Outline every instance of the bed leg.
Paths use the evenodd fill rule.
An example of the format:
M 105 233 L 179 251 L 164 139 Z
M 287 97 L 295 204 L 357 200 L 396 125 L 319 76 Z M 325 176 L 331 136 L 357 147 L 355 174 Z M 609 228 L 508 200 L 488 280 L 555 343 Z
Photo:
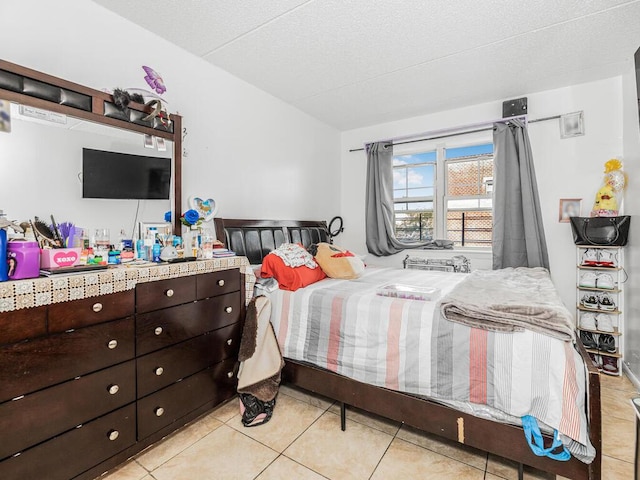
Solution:
M 346 405 L 344 402 L 340 402 L 340 408 L 341 426 L 341 430 L 344 431 L 346 430 Z
M 518 466 L 518 480 L 524 480 L 524 465 L 521 463 L 519 463 Z

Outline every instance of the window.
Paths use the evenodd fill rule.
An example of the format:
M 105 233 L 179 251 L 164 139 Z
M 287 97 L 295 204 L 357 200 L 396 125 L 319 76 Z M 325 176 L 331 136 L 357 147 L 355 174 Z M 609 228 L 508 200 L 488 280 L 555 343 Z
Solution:
M 436 151 L 407 155 L 394 156 L 393 161 L 395 235 L 403 241 L 425 241 L 433 239 L 435 231 L 434 222 L 434 204 L 436 169 Z
M 395 234 L 401 241 L 427 241 L 435 239 L 448 239 L 453 241 L 455 246 L 464 247 L 487 247 L 491 246 L 492 227 L 493 155 L 493 145 L 489 143 L 481 143 L 469 146 L 447 148 L 442 146 L 429 151 L 395 155 L 393 159 L 393 179 Z

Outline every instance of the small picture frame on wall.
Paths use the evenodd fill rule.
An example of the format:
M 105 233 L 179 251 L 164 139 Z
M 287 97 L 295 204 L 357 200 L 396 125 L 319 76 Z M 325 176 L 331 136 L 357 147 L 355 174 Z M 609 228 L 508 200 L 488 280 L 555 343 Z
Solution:
M 569 217 L 580 216 L 581 212 L 581 205 L 582 199 L 573 198 L 571 199 L 560 199 L 559 204 L 559 222 L 564 223 L 569 223 Z
M 583 111 L 579 111 L 563 115 L 560 118 L 560 131 L 562 139 L 578 136 L 584 135 L 584 116 Z

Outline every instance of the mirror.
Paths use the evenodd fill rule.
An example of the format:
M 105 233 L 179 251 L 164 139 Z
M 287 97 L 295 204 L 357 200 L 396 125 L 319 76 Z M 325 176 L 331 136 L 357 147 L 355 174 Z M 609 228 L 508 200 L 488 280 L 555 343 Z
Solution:
M 52 214 L 57 223 L 70 222 L 87 230 L 89 236 L 98 229 L 109 229 L 111 243 L 117 242 L 123 229 L 127 238 L 134 238 L 138 222 L 163 222 L 165 213 L 172 210 L 173 232 L 180 235 L 182 151 L 182 120 L 179 115 L 171 114 L 169 123 L 163 117 L 151 115 L 152 106 L 131 103 L 122 110 L 117 108 L 111 95 L 0 59 L 0 101 L 11 102 L 13 110 L 11 132 L 0 132 L 0 167 L 5 181 L 1 191 L 0 206 L 9 219 L 21 222 L 37 216 L 46 223 L 50 223 Z M 86 199 L 82 197 L 82 148 L 155 157 L 172 158 L 170 200 L 142 200 Z M 145 148 L 145 138 L 164 143 L 165 151 Z M 160 171 L 155 167 L 148 178 Z M 121 178 L 126 179 L 127 172 L 123 170 Z
M 57 121 L 67 121 L 63 124 L 33 119 L 21 114 L 18 104 L 13 103 L 11 110 L 11 133 L 0 133 L 0 169 L 6 173 L 0 206 L 11 220 L 24 221 L 38 217 L 49 225 L 51 214 L 58 223 L 69 222 L 86 229 L 90 236 L 98 229 L 109 229 L 110 243 L 114 244 L 119 240 L 121 230 L 125 233 L 124 238 L 134 238 L 138 222 L 164 222 L 164 213 L 171 210 L 171 200 L 127 200 L 82 198 L 82 152 L 84 148 L 148 156 L 172 158 L 173 142 L 165 141 L 166 151 L 159 151 L 155 148 L 145 148 L 142 134 L 60 115 L 55 116 Z M 127 172 L 122 170 L 121 175 L 126 176 Z

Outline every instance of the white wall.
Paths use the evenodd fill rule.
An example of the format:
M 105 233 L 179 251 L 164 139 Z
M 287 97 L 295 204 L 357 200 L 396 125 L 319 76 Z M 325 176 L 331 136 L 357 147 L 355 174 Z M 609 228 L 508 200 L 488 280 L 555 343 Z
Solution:
M 558 206 L 560 198 L 583 198 L 582 215 L 589 215 L 594 197 L 603 179 L 604 163 L 612 157 L 623 156 L 621 77 L 540 93 L 527 94 L 529 119 L 534 119 L 583 110 L 585 118 L 585 136 L 560 139 L 558 119 L 530 124 L 529 129 L 536 171 L 544 225 L 549 252 L 552 277 L 567 307 L 573 312 L 575 308 L 576 256 L 569 223 L 558 223 Z M 502 103 L 485 104 L 348 131 L 342 133 L 342 212 L 345 222 L 345 231 L 339 238 L 339 243 L 357 251 L 366 252 L 364 210 L 366 167 L 365 152 L 348 153 L 350 149 L 358 148 L 367 142 L 494 120 L 501 117 Z M 404 252 L 390 259 L 382 260 L 370 255 L 367 259 L 370 263 L 392 263 L 400 267 Z M 484 268 L 491 265 L 487 257 L 480 258 L 478 254 L 471 254 L 473 268 Z
M 130 88 L 148 88 L 141 65 L 149 65 L 161 74 L 167 87 L 164 97 L 171 111 L 183 114 L 185 128 L 183 170 L 183 209 L 190 195 L 215 198 L 219 206 L 219 216 L 245 218 L 330 219 L 340 208 L 339 171 L 339 132 L 279 100 L 142 29 L 94 3 L 81 0 L 67 0 L 61 3 L 43 0 L 0 3 L 0 18 L 4 19 L 0 34 L 1 55 L 3 59 L 97 89 Z M 46 192 L 28 191 L 40 201 L 31 214 L 43 216 L 53 213 L 56 217 L 72 220 L 79 203 L 72 203 L 62 211 L 49 211 L 43 199 Z M 135 207 L 129 209 L 131 219 L 111 218 L 108 209 L 100 210 L 97 226 L 110 222 L 116 225 L 133 221 Z M 13 214 L 3 204 L 8 203 L 7 191 L 0 191 L 0 209 L 4 207 L 11 219 Z M 0 171 L 8 171 L 10 159 L 0 158 Z M 47 161 L 65 161 L 51 152 Z M 162 218 L 145 218 L 144 221 L 162 221 Z M 29 179 L 19 179 L 28 189 Z

